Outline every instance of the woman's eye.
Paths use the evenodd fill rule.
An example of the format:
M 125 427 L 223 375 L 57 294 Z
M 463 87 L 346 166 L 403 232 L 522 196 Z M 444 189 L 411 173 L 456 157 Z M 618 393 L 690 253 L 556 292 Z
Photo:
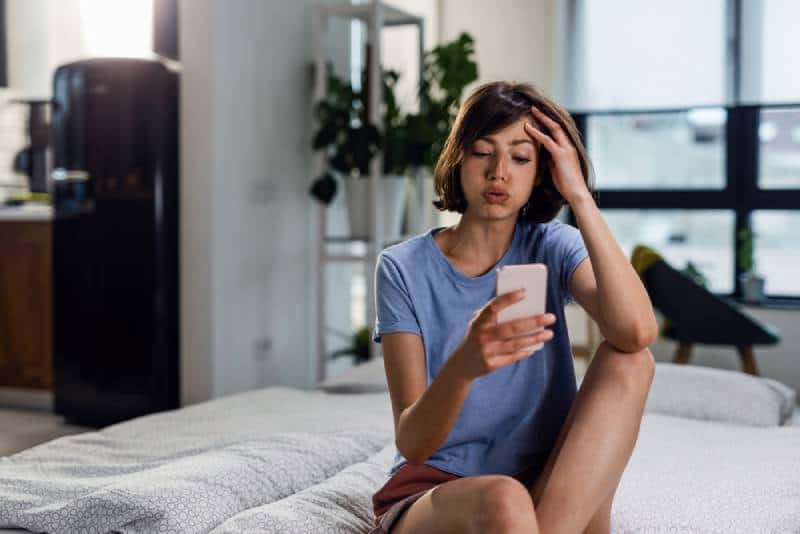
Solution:
M 487 157 L 493 155 L 490 153 L 476 151 L 473 151 L 472 154 L 477 157 Z M 523 164 L 527 163 L 531 161 L 529 158 L 519 157 L 514 157 L 513 159 L 518 162 L 522 164 Z

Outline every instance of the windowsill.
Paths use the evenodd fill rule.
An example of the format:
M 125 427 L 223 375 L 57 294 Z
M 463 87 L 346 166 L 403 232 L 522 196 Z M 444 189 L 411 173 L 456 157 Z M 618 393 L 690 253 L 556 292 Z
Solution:
M 763 309 L 768 309 L 794 311 L 800 311 L 800 298 L 771 298 L 767 297 L 763 302 L 749 302 L 739 299 L 729 297 L 724 300 L 726 300 L 740 306 Z

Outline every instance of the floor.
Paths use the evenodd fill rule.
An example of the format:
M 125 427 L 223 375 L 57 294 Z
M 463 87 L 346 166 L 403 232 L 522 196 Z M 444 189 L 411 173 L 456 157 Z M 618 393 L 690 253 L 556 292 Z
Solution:
M 41 411 L 0 408 L 0 456 L 5 456 L 20 451 L 61 436 L 84 432 L 91 429 L 65 424 L 62 417 L 54 414 Z

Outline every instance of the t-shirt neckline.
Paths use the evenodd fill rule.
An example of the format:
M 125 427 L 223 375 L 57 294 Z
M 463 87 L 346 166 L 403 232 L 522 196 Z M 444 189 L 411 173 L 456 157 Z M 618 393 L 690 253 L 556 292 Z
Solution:
M 437 261 L 449 272 L 453 279 L 462 284 L 467 285 L 480 285 L 491 279 L 495 276 L 495 270 L 499 267 L 507 263 L 517 243 L 520 233 L 520 223 L 518 220 L 515 225 L 510 245 L 495 265 L 484 274 L 474 277 L 470 277 L 464 274 L 454 267 L 438 246 L 434 239 L 434 234 L 447 227 L 436 227 L 429 230 L 425 239 L 434 250 L 433 254 Z

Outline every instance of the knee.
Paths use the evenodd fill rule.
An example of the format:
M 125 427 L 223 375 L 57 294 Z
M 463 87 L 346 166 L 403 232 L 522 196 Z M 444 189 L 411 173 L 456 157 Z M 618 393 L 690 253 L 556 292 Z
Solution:
M 635 352 L 623 352 L 604 341 L 599 349 L 606 352 L 606 361 L 617 383 L 624 385 L 627 391 L 649 391 L 655 372 L 655 361 L 650 350 L 646 348 Z
M 534 505 L 528 489 L 520 482 L 510 476 L 492 476 L 484 488 L 477 513 L 476 530 L 480 532 L 503 532 L 519 530 L 521 526 L 526 525 L 530 527 L 535 521 Z

